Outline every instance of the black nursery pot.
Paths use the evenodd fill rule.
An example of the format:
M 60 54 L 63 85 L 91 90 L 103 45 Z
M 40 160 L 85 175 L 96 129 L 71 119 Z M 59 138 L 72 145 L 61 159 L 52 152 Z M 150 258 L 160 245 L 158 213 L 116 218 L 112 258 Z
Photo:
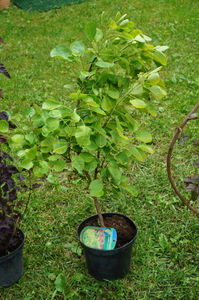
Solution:
M 24 272 L 23 257 L 22 253 L 24 244 L 24 235 L 23 233 L 20 229 L 19 231 L 22 237 L 22 241 L 19 247 L 12 252 L 7 255 L 0 257 L 0 287 L 8 287 L 18 281 L 23 274 Z
M 107 280 L 114 280 L 123 278 L 129 271 L 131 262 L 132 246 L 135 240 L 137 233 L 137 227 L 129 218 L 124 215 L 115 213 L 106 213 L 102 216 L 110 216 L 114 215 L 123 216 L 130 224 L 135 230 L 135 235 L 130 242 L 123 246 L 112 250 L 103 250 L 95 249 L 85 246 L 80 240 L 80 234 L 82 230 L 85 227 L 85 223 L 92 219 L 96 219 L 97 215 L 92 216 L 83 221 L 79 226 L 77 231 L 79 240 L 84 250 L 88 271 L 94 278 L 100 281 Z

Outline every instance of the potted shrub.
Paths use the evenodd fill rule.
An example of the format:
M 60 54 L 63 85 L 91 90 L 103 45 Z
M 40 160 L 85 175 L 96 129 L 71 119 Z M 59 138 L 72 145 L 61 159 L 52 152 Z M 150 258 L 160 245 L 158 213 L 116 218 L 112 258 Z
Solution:
M 14 283 L 21 277 L 23 273 L 23 269 L 22 250 L 24 242 L 24 235 L 22 231 L 17 228 L 17 224 L 22 217 L 17 207 L 21 204 L 17 199 L 17 191 L 20 187 L 15 183 L 14 176 L 19 173 L 16 167 L 11 163 L 13 160 L 11 156 L 6 153 L 3 149 L 8 147 L 7 138 L 3 135 L 11 128 L 15 128 L 15 126 L 12 122 L 8 121 L 8 114 L 3 111 L 0 114 L 0 286 L 8 286 Z M 6 77 L 11 78 L 8 72 L 2 63 L 0 63 L 0 73 L 5 75 Z M 3 98 L 3 91 L 4 90 L 0 89 L 0 97 Z M 0 36 L 0 42 L 4 43 L 3 39 Z M 0 3 L 0 9 L 1 7 L 1 1 Z
M 85 31 L 88 42 L 87 48 L 82 41 L 74 41 L 68 49 L 65 45 L 58 45 L 51 52 L 51 56 L 63 59 L 72 64 L 71 70 L 75 75 L 77 80 L 74 86 L 69 82 L 64 88 L 70 89 L 69 102 L 65 103 L 52 99 L 48 99 L 43 103 L 42 107 L 34 106 L 25 110 L 24 115 L 28 116 L 30 124 L 23 132 L 17 132 L 10 140 L 10 146 L 14 148 L 19 159 L 18 166 L 32 171 L 35 176 L 41 177 L 48 173 L 47 180 L 53 182 L 53 173 L 65 171 L 78 173 L 85 182 L 88 189 L 88 194 L 92 197 L 97 211 L 97 215 L 83 221 L 78 228 L 78 236 L 85 225 L 96 225 L 114 227 L 118 233 L 118 243 L 116 249 L 108 251 L 98 250 L 85 247 L 87 261 L 90 273 L 99 280 L 121 278 L 129 271 L 132 244 L 138 231 L 135 225 L 128 217 L 115 213 L 102 215 L 98 199 L 106 195 L 106 191 L 111 189 L 117 195 L 128 193 L 134 197 L 138 195 L 136 188 L 130 181 L 128 177 L 128 171 L 135 162 L 144 162 L 148 153 L 152 155 L 153 151 L 151 146 L 152 136 L 149 130 L 145 129 L 146 125 L 145 113 L 156 117 L 156 111 L 152 103 L 154 99 L 161 100 L 166 94 L 164 82 L 160 77 L 159 72 L 166 63 L 166 57 L 164 53 L 166 46 L 152 46 L 150 38 L 134 27 L 134 23 L 118 13 L 114 20 L 107 21 L 106 15 L 102 14 L 100 29 L 93 21 L 86 25 Z M 120 223 L 125 229 L 121 235 Z
M 16 125 L 9 121 L 9 117 L 7 112 L 3 111 L 0 114 L 0 287 L 7 287 L 18 281 L 23 274 L 23 254 L 22 254 L 24 242 L 24 233 L 19 228 L 19 223 L 27 210 L 28 204 L 30 200 L 31 191 L 34 186 L 31 182 L 31 171 L 29 171 L 29 196 L 24 208 L 23 201 L 18 198 L 18 194 L 23 188 L 23 192 L 28 188 L 24 182 L 25 178 L 18 170 L 13 162 L 13 158 L 10 156 L 11 150 L 8 144 L 10 132 L 9 129 L 15 129 Z M 0 63 L 0 73 L 4 74 L 6 77 L 10 78 L 10 76 L 4 65 Z M 0 88 L 0 97 L 3 98 L 3 90 Z M 3 39 L 0 36 L 0 42 L 4 43 Z
M 22 252 L 24 241 L 24 235 L 22 231 L 16 227 L 21 217 L 20 213 L 17 207 L 20 203 L 16 201 L 17 197 L 17 191 L 18 187 L 13 179 L 13 175 L 18 172 L 15 166 L 6 162 L 13 159 L 4 152 L 1 151 L 0 156 L 0 164 L 1 168 L 0 171 L 0 186 L 1 184 L 0 193 L 0 286 L 4 287 L 9 286 L 18 280 L 22 276 L 23 272 L 23 265 Z
M 8 143 L 9 142 L 10 134 L 9 129 L 15 129 L 16 127 L 9 119 L 7 112 L 3 111 L 0 114 L 0 287 L 7 287 L 18 281 L 24 272 L 23 259 L 24 233 L 19 227 L 19 223 L 23 218 L 27 211 L 29 202 L 30 202 L 32 190 L 40 185 L 34 182 L 31 170 L 26 171 L 25 168 L 21 168 L 20 173 L 15 163 L 13 157 L 10 156 L 11 150 Z M 28 191 L 27 202 L 24 201 L 24 192 Z M 15 134 L 13 138 L 17 138 Z

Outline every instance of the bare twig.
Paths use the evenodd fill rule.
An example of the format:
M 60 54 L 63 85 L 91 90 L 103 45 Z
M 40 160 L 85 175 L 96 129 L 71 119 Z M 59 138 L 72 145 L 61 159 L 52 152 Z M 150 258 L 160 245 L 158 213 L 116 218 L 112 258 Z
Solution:
M 187 123 L 189 121 L 194 119 L 196 118 L 192 118 L 191 115 L 194 114 L 199 107 L 199 101 L 186 117 L 183 121 L 181 125 L 177 129 L 170 146 L 169 149 L 167 159 L 167 170 L 169 179 L 172 186 L 174 190 L 179 197 L 186 206 L 197 215 L 199 216 L 199 211 L 193 207 L 187 202 L 178 189 L 175 184 L 173 178 L 171 174 L 171 158 L 174 146 L 178 138 L 179 134 L 180 134 Z

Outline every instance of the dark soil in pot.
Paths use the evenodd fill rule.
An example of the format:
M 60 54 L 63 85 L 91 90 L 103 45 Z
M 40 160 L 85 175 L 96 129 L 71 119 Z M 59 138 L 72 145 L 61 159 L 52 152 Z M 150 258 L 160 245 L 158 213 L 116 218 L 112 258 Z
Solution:
M 127 219 L 126 220 L 123 216 L 117 215 L 112 215 L 110 216 L 104 216 L 104 223 L 107 228 L 115 228 L 115 229 L 117 233 L 117 243 L 115 248 L 118 248 L 123 246 L 131 241 L 136 234 L 136 229 L 129 223 Z M 86 222 L 85 225 L 86 226 L 93 226 L 97 227 L 99 226 L 97 217 L 96 219 L 92 219 Z
M 12 238 L 6 251 L 1 251 L 1 246 L 0 249 L 0 257 L 7 255 L 15 250 L 20 246 L 23 241 L 24 238 L 22 232 L 18 229 L 15 234 L 13 238 Z M 0 232 L 0 234 L 3 234 L 4 235 L 3 228 Z
M 19 240 L 21 241 L 17 248 L 10 252 L 6 255 L 0 257 L 0 287 L 9 287 L 20 279 L 24 272 L 23 257 L 24 236 L 23 232 L 22 231 L 18 229 L 16 235 L 16 242 L 15 246 L 18 244 Z M 14 243 L 13 246 L 14 248 Z

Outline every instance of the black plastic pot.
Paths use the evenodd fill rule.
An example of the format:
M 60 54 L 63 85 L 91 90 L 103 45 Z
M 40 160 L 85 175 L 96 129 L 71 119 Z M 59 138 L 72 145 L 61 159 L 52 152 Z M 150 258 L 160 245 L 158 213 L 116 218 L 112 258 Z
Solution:
M 95 249 L 85 246 L 80 240 L 80 234 L 82 230 L 85 226 L 85 223 L 92 219 L 96 219 L 97 215 L 92 216 L 82 222 L 79 226 L 77 231 L 79 240 L 84 250 L 88 271 L 94 278 L 101 281 L 106 280 L 114 280 L 123 278 L 129 271 L 131 262 L 132 246 L 135 240 L 137 233 L 137 227 L 129 218 L 124 215 L 115 213 L 106 213 L 102 216 L 109 216 L 114 215 L 123 216 L 131 225 L 135 230 L 135 235 L 130 242 L 122 247 L 111 250 L 103 250 Z
M 22 250 L 23 252 L 24 240 L 24 236 L 23 231 L 19 230 L 22 237 L 22 241 L 19 247 L 12 252 L 5 256 L 0 257 L 0 287 L 8 287 L 18 281 L 23 274 L 24 272 L 23 259 Z

